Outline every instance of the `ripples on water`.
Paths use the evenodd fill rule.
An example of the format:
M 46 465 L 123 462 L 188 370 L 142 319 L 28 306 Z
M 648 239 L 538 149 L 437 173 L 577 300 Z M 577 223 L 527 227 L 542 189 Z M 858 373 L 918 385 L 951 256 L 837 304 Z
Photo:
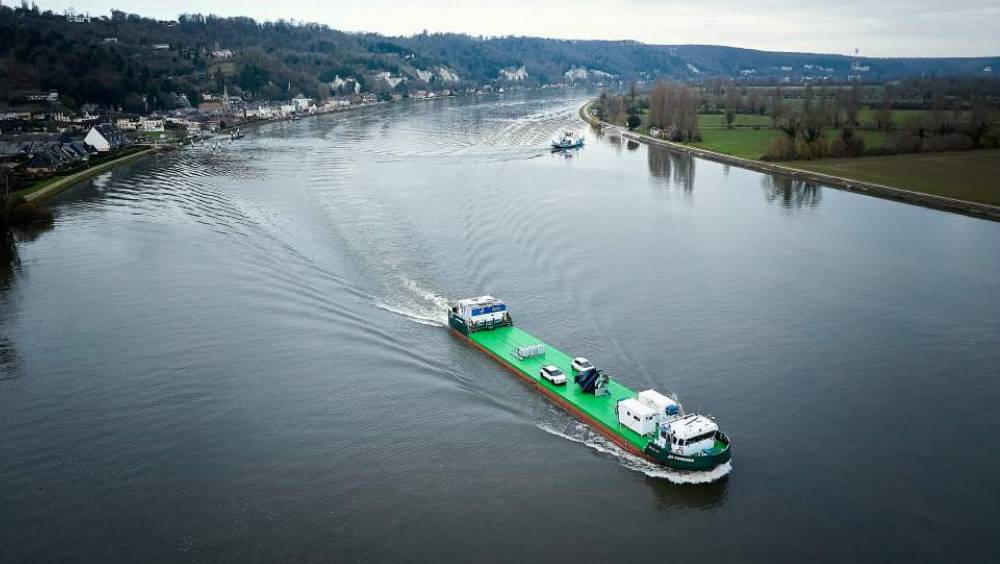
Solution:
M 993 224 L 775 178 L 597 134 L 581 125 L 576 112 L 583 99 L 561 93 L 405 104 L 263 127 L 216 152 L 207 144 L 137 162 L 82 184 L 56 201 L 56 228 L 20 245 L 0 288 L 0 495 L 12 510 L 0 514 L 0 560 L 226 561 L 475 559 L 487 551 L 498 559 L 647 559 L 650 546 L 670 545 L 673 557 L 739 560 L 892 560 L 982 558 L 990 531 L 968 515 L 985 514 L 997 501 L 983 489 L 998 461 L 992 455 L 958 449 L 943 460 L 928 446 L 997 430 L 997 388 L 987 374 L 997 363 L 997 233 Z M 446 300 L 485 292 L 508 298 L 520 323 L 571 354 L 584 354 L 633 387 L 676 391 L 689 409 L 711 409 L 734 440 L 734 464 L 698 485 L 626 454 L 444 331 Z M 587 148 L 564 156 L 547 151 L 548 140 L 566 127 L 587 133 Z M 913 415 L 914 405 L 949 413 L 950 427 Z M 979 531 L 977 543 L 953 543 L 958 527 Z

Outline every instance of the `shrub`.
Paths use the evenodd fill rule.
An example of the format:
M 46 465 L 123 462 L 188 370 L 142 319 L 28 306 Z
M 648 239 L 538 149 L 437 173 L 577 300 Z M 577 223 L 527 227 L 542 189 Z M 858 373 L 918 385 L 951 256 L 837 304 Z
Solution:
M 769 160 L 781 161 L 786 160 L 791 160 L 795 158 L 796 150 L 795 146 L 791 139 L 784 135 L 777 137 L 771 142 L 767 156 Z
M 915 134 L 909 131 L 903 131 L 893 137 L 889 144 L 894 147 L 897 153 L 909 153 L 918 152 L 921 147 L 921 138 Z
M 828 150 L 826 141 L 821 137 L 809 142 L 802 138 L 798 139 L 795 144 L 795 155 L 797 160 L 808 160 L 824 158 L 828 155 Z
M 972 139 L 967 135 L 960 133 L 950 133 L 948 134 L 932 136 L 924 138 L 921 148 L 922 151 L 929 151 L 934 152 L 972 149 L 975 145 Z
M 889 146 L 884 146 L 882 147 L 878 147 L 866 149 L 863 156 L 886 156 L 899 154 L 893 147 Z
M 637 127 L 641 124 L 641 120 L 639 116 L 634 114 L 628 116 L 626 123 L 627 127 L 631 130 L 635 129 Z
M 848 156 L 848 149 L 846 144 L 841 137 L 836 137 L 830 141 L 828 148 L 828 155 L 833 158 L 842 158 Z
M 979 139 L 979 143 L 982 148 L 989 149 L 995 149 L 1000 148 L 1000 129 L 996 128 L 992 128 L 984 132 Z
M 53 217 L 51 210 L 36 203 L 27 201 L 23 197 L 19 197 L 10 203 L 10 207 L 7 211 L 7 219 L 9 224 L 13 227 L 40 225 L 47 225 L 52 223 Z
M 853 129 L 849 127 L 846 127 L 841 130 L 840 137 L 844 144 L 846 152 L 846 156 L 851 157 L 861 156 L 865 151 L 865 145 L 863 137 L 856 135 Z

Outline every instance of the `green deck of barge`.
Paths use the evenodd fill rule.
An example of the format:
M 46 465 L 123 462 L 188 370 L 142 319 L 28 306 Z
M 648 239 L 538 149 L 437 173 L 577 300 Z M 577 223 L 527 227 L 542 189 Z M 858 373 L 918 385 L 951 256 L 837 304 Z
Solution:
M 495 329 L 470 333 L 469 338 L 507 363 L 544 388 L 560 396 L 577 409 L 636 446 L 640 451 L 644 449 L 650 440 L 619 424 L 617 419 L 616 404 L 618 400 L 635 397 L 635 392 L 611 379 L 608 386 L 611 395 L 606 394 L 599 397 L 583 392 L 573 381 L 571 362 L 573 357 L 564 353 L 526 332 L 514 326 L 508 326 Z M 544 365 L 554 365 L 566 374 L 568 380 L 565 385 L 556 386 L 539 376 L 539 369 Z M 545 355 L 522 360 L 513 355 L 513 351 L 515 347 L 531 345 L 540 343 L 545 345 Z

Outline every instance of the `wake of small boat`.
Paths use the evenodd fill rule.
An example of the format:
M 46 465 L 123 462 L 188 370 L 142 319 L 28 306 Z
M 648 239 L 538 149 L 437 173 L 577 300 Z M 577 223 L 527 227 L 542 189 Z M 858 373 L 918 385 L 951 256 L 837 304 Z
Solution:
M 540 429 L 554 435 L 589 447 L 601 453 L 613 456 L 626 468 L 640 472 L 649 477 L 660 479 L 664 479 L 676 484 L 705 484 L 717 481 L 727 475 L 732 469 L 730 461 L 710 471 L 700 472 L 681 472 L 662 467 L 630 453 L 626 451 L 589 427 L 581 423 L 576 423 L 571 432 L 564 432 L 542 424 L 535 425 Z

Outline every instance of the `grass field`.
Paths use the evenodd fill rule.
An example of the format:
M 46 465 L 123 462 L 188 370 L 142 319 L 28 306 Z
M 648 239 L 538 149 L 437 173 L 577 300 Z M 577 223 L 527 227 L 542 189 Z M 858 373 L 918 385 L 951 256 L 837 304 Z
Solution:
M 771 126 L 771 119 L 768 115 L 748 114 L 735 114 L 733 126 L 738 128 L 749 127 L 756 127 L 767 128 Z M 698 124 L 700 129 L 713 128 L 725 128 L 725 114 L 698 114 Z
M 978 150 L 943 153 L 929 153 L 846 159 L 829 159 L 813 161 L 797 161 L 784 163 L 791 167 L 863 181 L 887 185 L 919 192 L 1000 206 L 1000 150 Z
M 766 154 L 773 139 L 784 134 L 780 131 L 771 129 L 738 129 L 706 128 L 701 130 L 702 142 L 692 144 L 695 146 L 747 159 L 757 159 Z
M 924 153 L 890 156 L 837 159 L 801 160 L 782 163 L 790 167 L 831 175 L 858 181 L 885 185 L 923 193 L 1000 206 L 1000 150 L 978 150 L 942 153 Z M 691 145 L 701 148 L 742 158 L 757 160 L 767 153 L 773 140 L 784 133 L 770 128 L 770 117 L 751 114 L 737 114 L 733 130 L 725 127 L 724 114 L 699 114 L 698 118 L 702 141 Z M 884 132 L 856 129 L 855 134 L 864 136 L 866 149 L 886 147 L 891 137 Z M 927 110 L 893 110 L 893 120 L 898 126 L 928 114 Z M 859 121 L 864 125 L 872 122 L 876 115 L 876 110 L 864 109 L 859 112 Z M 828 140 L 839 134 L 839 130 L 831 128 L 823 132 Z M 646 126 L 639 128 L 641 133 L 648 133 Z
M 733 125 L 735 128 L 754 127 L 767 128 L 771 127 L 771 119 L 769 115 L 747 114 L 736 114 Z M 898 127 L 930 115 L 930 112 L 923 110 L 892 110 L 892 117 L 894 124 Z M 698 120 L 699 128 L 703 129 L 710 128 L 725 128 L 725 114 L 698 114 Z M 878 111 L 866 108 L 859 111 L 858 116 L 860 127 L 874 127 Z M 964 112 L 961 119 L 968 119 Z M 952 114 L 948 113 L 949 119 Z
M 745 128 L 726 129 L 722 128 L 701 128 L 702 142 L 693 144 L 699 147 L 747 159 L 758 159 L 767 153 L 774 138 L 784 134 L 780 131 L 772 129 L 760 129 L 756 130 Z M 889 138 L 885 133 L 876 131 L 856 131 L 864 137 L 866 148 L 875 148 L 884 146 Z M 823 133 L 829 140 L 840 133 L 836 130 L 830 129 Z

